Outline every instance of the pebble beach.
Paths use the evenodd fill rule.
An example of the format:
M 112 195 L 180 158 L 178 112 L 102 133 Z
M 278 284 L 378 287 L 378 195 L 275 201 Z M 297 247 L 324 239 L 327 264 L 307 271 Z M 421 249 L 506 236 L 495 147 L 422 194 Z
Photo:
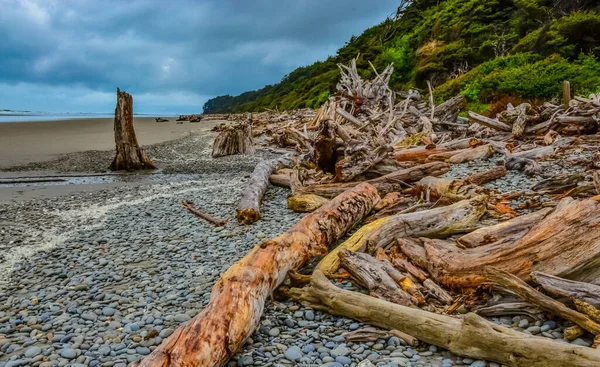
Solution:
M 0 367 L 31 366 L 89 366 L 124 367 L 150 353 L 180 325 L 198 314 L 209 301 L 212 286 L 222 272 L 242 257 L 255 245 L 285 231 L 303 216 L 286 208 L 288 189 L 270 186 L 262 204 L 264 218 L 249 227 L 230 219 L 224 227 L 216 227 L 192 215 L 180 203 L 188 199 L 215 218 L 231 219 L 245 182 L 260 159 L 277 157 L 276 153 L 264 149 L 251 156 L 238 156 L 210 159 L 210 150 L 214 134 L 207 128 L 189 132 L 178 138 L 149 145 L 145 148 L 161 170 L 155 173 L 134 175 L 104 183 L 91 179 L 93 189 L 85 190 L 87 184 L 69 185 L 68 190 L 53 191 L 52 185 L 45 185 L 45 195 L 30 195 L 20 200 L 17 191 L 36 191 L 35 187 L 6 187 L 0 209 Z M 500 366 L 495 363 L 459 357 L 432 345 L 410 346 L 396 336 L 387 336 L 370 342 L 346 341 L 345 333 L 371 327 L 355 321 L 308 309 L 292 301 L 268 300 L 259 327 L 227 366 L 326 367 L 418 366 L 429 367 L 471 366 L 475 367 Z M 46 160 L 30 161 L 2 168 L 2 173 L 10 177 L 35 172 L 53 172 L 56 176 L 70 172 L 91 173 L 109 165 L 114 152 L 100 149 L 95 151 L 65 152 Z M 562 332 L 569 324 L 544 318 L 534 319 L 516 316 L 496 318 L 491 321 L 528 333 L 564 341 Z M 531 186 L 534 182 L 523 173 L 512 173 L 488 185 L 507 192 Z M 453 166 L 447 177 L 459 177 L 491 168 L 492 160 Z M 349 281 L 334 282 L 338 287 L 357 290 Z M 590 346 L 591 341 L 579 337 L 573 343 Z M 547 167 L 552 173 L 575 168 Z

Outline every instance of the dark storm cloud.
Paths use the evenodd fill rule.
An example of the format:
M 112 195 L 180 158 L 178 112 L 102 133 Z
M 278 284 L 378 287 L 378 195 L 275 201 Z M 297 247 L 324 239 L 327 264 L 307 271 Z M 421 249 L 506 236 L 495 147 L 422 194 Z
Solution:
M 53 105 L 55 110 L 77 109 L 69 99 L 78 100 L 82 109 L 109 110 L 115 88 L 119 86 L 141 97 L 141 105 L 153 112 L 192 108 L 196 110 L 205 99 L 220 94 L 235 94 L 276 82 L 296 67 L 323 59 L 332 54 L 352 35 L 358 35 L 365 29 L 380 22 L 395 9 L 398 0 L 245 0 L 197 1 L 139 0 L 115 1 L 79 0 L 0 0 L 0 108 L 9 108 L 22 97 L 19 107 L 24 108 L 22 101 L 29 101 L 32 109 L 47 109 L 46 105 Z

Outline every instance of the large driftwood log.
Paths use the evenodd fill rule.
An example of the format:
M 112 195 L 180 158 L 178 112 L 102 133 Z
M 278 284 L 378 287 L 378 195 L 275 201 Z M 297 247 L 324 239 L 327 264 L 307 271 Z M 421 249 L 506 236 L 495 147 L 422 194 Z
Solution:
M 124 91 L 117 90 L 117 103 L 115 111 L 114 126 L 114 131 L 116 150 L 116 155 L 110 167 L 111 170 L 126 170 L 128 171 L 146 169 L 154 169 L 155 167 L 150 159 L 144 149 L 139 146 L 133 124 L 133 101 L 132 96 Z
M 412 237 L 425 236 L 441 238 L 457 233 L 471 230 L 485 211 L 485 201 L 482 196 L 474 199 L 457 203 L 450 206 L 427 210 L 415 213 L 399 214 L 379 219 L 362 227 L 347 240 L 335 248 L 320 261 L 317 268 L 329 276 L 333 275 L 340 266 L 339 253 L 345 249 L 352 251 L 359 252 L 366 250 L 368 242 L 372 242 L 369 249 L 372 254 L 379 247 L 390 244 L 396 237 Z
M 403 149 L 395 152 L 394 154 L 394 158 L 399 161 L 416 162 L 424 162 L 433 155 L 451 152 L 476 146 L 479 143 L 477 139 L 469 138 L 465 138 L 434 146 L 433 145 L 427 146 L 423 146 L 412 148 Z
M 496 325 L 472 313 L 461 319 L 429 312 L 396 304 L 362 294 L 341 289 L 330 283 L 320 271 L 314 271 L 310 286 L 300 289 L 290 289 L 289 295 L 304 305 L 333 314 L 358 320 L 378 327 L 406 332 L 423 341 L 450 350 L 453 354 L 492 361 L 513 367 L 588 367 L 600 364 L 600 351 L 581 346 L 557 342 L 547 338 L 534 336 Z
M 427 262 L 425 267 L 437 282 L 448 287 L 476 287 L 484 281 L 483 267 L 493 266 L 529 281 L 531 272 L 538 271 L 568 279 L 600 284 L 600 269 L 597 265 L 600 260 L 600 205 L 597 198 L 579 201 L 568 198 L 562 199 L 553 211 L 516 241 L 511 236 L 486 245 L 473 248 L 461 249 L 456 247 L 455 243 L 431 239 L 421 239 Z M 410 258 L 410 254 L 405 254 Z
M 563 318 L 576 324 L 595 335 L 600 335 L 600 325 L 587 315 L 581 313 L 571 309 L 562 303 L 551 298 L 541 293 L 529 286 L 519 278 L 513 275 L 493 267 L 485 267 L 485 273 L 486 279 L 516 294 L 522 298 L 527 302 L 547 312 Z
M 254 247 L 251 252 L 227 270 L 215 284 L 207 307 L 193 319 L 183 324 L 166 340 L 149 355 L 140 361 L 136 362 L 133 366 L 223 366 L 227 361 L 243 344 L 259 323 L 265 301 L 275 288 L 282 283 L 290 270 L 297 269 L 306 264 L 312 257 L 326 253 L 329 246 L 340 238 L 348 230 L 368 214 L 379 199 L 376 189 L 368 184 L 362 184 L 339 196 L 317 211 L 307 215 L 288 231 L 277 237 Z
M 239 154 L 246 155 L 253 154 L 254 150 L 252 138 L 251 125 L 244 123 L 233 126 L 228 125 L 224 127 L 215 139 L 213 143 L 212 156 L 214 158 L 231 155 L 235 155 Z
M 586 302 L 597 308 L 600 308 L 600 286 L 593 284 L 569 280 L 538 272 L 533 272 L 531 276 L 534 282 L 538 284 L 548 293 L 554 296 L 561 297 L 567 297 L 573 299 L 578 299 Z
M 384 195 L 390 192 L 398 191 L 408 183 L 417 181 L 426 176 L 437 176 L 445 173 L 449 170 L 449 166 L 445 163 L 441 162 L 433 162 L 397 171 L 393 173 L 377 178 L 366 181 L 368 183 L 376 187 L 380 195 Z M 298 188 L 296 192 L 307 194 L 315 194 L 327 198 L 332 198 L 349 189 L 357 185 L 357 182 L 348 182 L 344 183 L 336 183 L 315 185 Z
M 545 218 L 553 210 L 550 208 L 546 208 L 539 211 L 521 216 L 495 225 L 482 228 L 469 233 L 461 237 L 457 241 L 458 244 L 466 248 L 472 248 L 494 243 L 498 241 L 515 241 L 519 239 L 524 235 L 536 224 Z
M 443 238 L 461 232 L 469 232 L 475 227 L 481 216 L 485 213 L 487 204 L 487 197 L 482 195 L 469 200 L 464 200 L 452 205 L 415 213 L 401 214 L 390 217 L 386 223 L 374 231 L 369 234 L 367 241 L 367 250 L 372 253 L 378 248 L 385 248 L 392 244 L 398 237 L 406 237 L 423 236 L 439 238 Z
M 268 161 L 262 161 L 257 164 L 250 178 L 245 187 L 244 191 L 236 209 L 238 222 L 245 224 L 251 224 L 259 220 L 262 216 L 260 209 L 260 204 L 264 195 L 267 190 L 270 176 L 280 162 L 280 160 L 270 160 Z

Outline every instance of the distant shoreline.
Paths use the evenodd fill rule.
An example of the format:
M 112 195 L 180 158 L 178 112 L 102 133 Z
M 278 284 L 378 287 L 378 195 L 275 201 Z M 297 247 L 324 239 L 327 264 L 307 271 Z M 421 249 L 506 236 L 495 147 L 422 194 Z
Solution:
M 10 122 L 0 123 L 0 169 L 15 166 L 52 159 L 61 154 L 94 150 L 107 150 L 114 149 L 113 116 L 105 118 L 86 118 L 64 119 L 22 122 Z M 137 116 L 133 119 L 138 141 L 142 146 L 159 143 L 180 138 L 196 131 L 205 130 L 210 125 L 198 123 L 191 123 L 177 124 L 174 117 L 168 118 L 170 122 L 156 122 L 154 117 L 143 117 Z
M 26 114 L 10 113 L 0 113 L 0 124 L 5 123 L 39 122 L 74 120 L 105 119 L 112 119 L 115 115 L 108 113 L 104 114 L 100 113 L 64 114 L 50 114 L 30 113 Z M 134 114 L 134 117 L 139 118 L 154 118 L 158 117 L 169 118 L 175 118 L 179 116 L 178 114 L 165 114 L 161 115 L 157 114 Z

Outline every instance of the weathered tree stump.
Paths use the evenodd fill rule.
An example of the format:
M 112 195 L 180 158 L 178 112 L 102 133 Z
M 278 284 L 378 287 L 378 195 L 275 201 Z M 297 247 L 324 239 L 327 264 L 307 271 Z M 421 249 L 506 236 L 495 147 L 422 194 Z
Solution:
M 117 103 L 115 111 L 114 128 L 116 151 L 116 155 L 110 167 L 111 170 L 125 170 L 129 171 L 147 169 L 154 169 L 155 167 L 143 148 L 141 148 L 138 144 L 133 124 L 133 100 L 131 95 L 117 88 Z
M 215 158 L 224 156 L 241 154 L 246 155 L 253 154 L 254 151 L 251 128 L 249 124 L 242 123 L 234 126 L 225 126 L 215 139 L 213 144 L 212 157 Z

